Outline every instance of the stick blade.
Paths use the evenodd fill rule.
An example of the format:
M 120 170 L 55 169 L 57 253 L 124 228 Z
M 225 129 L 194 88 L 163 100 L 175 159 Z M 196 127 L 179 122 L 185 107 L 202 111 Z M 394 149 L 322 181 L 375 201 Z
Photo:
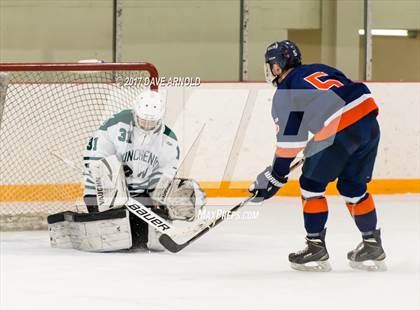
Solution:
M 180 251 L 188 245 L 188 242 L 183 244 L 177 244 L 169 235 L 165 234 L 164 234 L 159 237 L 159 241 L 162 245 L 164 247 L 169 251 L 173 253 L 176 253 Z

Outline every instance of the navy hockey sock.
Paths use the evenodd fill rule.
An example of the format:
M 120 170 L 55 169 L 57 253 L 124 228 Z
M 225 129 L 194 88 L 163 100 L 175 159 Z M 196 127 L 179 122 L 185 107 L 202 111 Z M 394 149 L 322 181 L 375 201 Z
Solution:
M 355 204 L 347 203 L 348 208 L 350 213 L 354 219 L 356 224 L 358 228 L 361 232 L 364 239 L 367 239 L 371 237 L 373 232 L 376 228 L 377 222 L 377 218 L 376 211 L 373 199 L 370 194 L 366 194 L 366 195 L 362 200 Z
M 320 234 L 323 230 L 327 221 L 328 215 L 328 206 L 325 197 L 319 197 L 321 198 L 302 199 L 303 208 L 304 214 L 304 218 L 305 228 L 307 232 L 307 237 L 310 239 L 314 239 L 319 238 Z

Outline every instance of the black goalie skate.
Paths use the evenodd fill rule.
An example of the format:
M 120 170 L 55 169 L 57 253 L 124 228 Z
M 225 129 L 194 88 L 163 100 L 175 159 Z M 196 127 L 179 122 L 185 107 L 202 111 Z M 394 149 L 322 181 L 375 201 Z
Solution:
M 289 260 L 293 269 L 301 271 L 317 271 L 326 272 L 332 270 L 328 260 L 329 259 L 329 255 L 326 248 L 325 240 L 326 228 L 321 233 L 319 239 L 310 239 L 306 238 L 306 242 L 307 244 L 306 248 L 301 251 L 289 254 Z
M 349 263 L 352 268 L 361 270 L 370 271 L 386 271 L 387 269 L 386 265 L 384 261 L 386 256 L 384 251 L 382 245 L 380 234 L 380 229 L 373 231 L 373 235 L 371 238 L 365 239 L 352 251 L 348 252 L 347 256 L 349 260 Z

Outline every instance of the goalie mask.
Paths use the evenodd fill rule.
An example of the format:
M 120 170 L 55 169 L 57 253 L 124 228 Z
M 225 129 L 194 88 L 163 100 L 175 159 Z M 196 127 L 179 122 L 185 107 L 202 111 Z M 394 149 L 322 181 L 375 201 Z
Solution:
M 134 116 L 134 121 L 136 126 L 144 131 L 149 132 L 153 131 L 160 127 L 162 122 L 163 117 L 165 112 L 165 104 L 163 99 L 158 92 L 146 90 L 137 99 L 136 97 L 133 107 Z

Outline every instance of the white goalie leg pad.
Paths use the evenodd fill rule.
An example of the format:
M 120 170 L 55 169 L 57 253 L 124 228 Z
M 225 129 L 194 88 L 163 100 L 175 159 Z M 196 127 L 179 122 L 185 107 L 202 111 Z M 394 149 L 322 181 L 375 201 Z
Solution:
M 132 242 L 131 232 L 128 218 L 121 219 L 114 219 L 80 223 L 76 222 L 70 224 L 71 228 L 71 239 L 73 246 L 73 248 L 84 251 L 103 252 L 122 250 L 131 248 Z
M 69 212 L 65 212 L 51 215 L 48 218 L 48 228 L 50 240 L 51 247 L 56 248 L 73 248 L 70 236 L 70 221 L 68 220 L 72 218 L 72 212 L 68 211 Z M 51 220 L 54 216 L 56 218 Z
M 91 162 L 89 166 L 90 174 L 95 182 L 97 202 L 99 212 L 105 211 L 114 208 L 118 208 L 126 204 L 128 198 L 128 194 L 125 177 L 122 164 L 115 154 L 102 159 Z
M 117 209 L 111 211 L 99 213 L 85 213 L 65 212 L 52 215 L 48 217 L 48 224 L 51 246 L 61 248 L 72 248 L 85 251 L 98 252 L 105 252 L 129 249 L 132 245 L 132 240 L 129 219 L 127 210 L 123 209 Z

